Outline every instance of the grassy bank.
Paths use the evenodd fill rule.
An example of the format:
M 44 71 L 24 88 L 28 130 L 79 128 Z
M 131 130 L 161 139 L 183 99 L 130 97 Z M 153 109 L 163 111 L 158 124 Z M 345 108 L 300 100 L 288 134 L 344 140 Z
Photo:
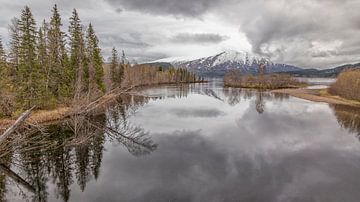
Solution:
M 77 111 L 81 110 L 78 105 L 74 106 L 64 107 L 59 107 L 55 109 L 45 110 L 35 110 L 31 115 L 28 122 L 36 124 L 44 124 L 53 123 L 65 119 L 73 114 Z M 98 108 L 106 106 L 109 104 L 120 95 L 130 93 L 137 90 L 145 87 L 149 87 L 162 85 L 177 84 L 205 83 L 209 81 L 204 81 L 200 81 L 184 82 L 168 82 L 139 85 L 125 89 L 116 89 L 109 93 L 99 98 L 97 102 L 97 106 Z M 14 123 L 17 117 L 8 117 L 6 118 L 0 118 L 0 131 L 3 131 Z
M 345 105 L 349 106 L 360 107 L 360 103 L 359 101 L 347 99 L 336 95 L 330 94 L 327 89 L 305 89 L 299 88 L 297 89 L 282 89 L 272 90 L 271 92 L 275 93 L 279 93 L 291 95 L 291 96 L 311 101 L 318 102 L 323 102 L 331 104 L 336 104 Z

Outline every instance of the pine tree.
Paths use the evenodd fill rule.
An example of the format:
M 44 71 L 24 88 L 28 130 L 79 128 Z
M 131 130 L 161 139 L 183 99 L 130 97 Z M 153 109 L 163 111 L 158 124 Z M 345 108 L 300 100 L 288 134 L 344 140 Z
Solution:
M 57 8 L 57 5 L 55 4 L 52 11 L 53 14 L 51 18 L 48 33 L 48 47 L 49 59 L 50 75 L 49 86 L 51 91 L 56 98 L 60 99 L 64 98 L 69 97 L 71 93 L 69 80 L 66 73 L 68 62 L 67 54 L 65 48 L 65 34 L 61 30 L 62 23 L 61 22 L 61 18 Z
M 37 51 L 36 46 L 37 37 L 36 24 L 33 16 L 29 7 L 26 6 L 22 11 L 20 19 L 18 23 L 19 29 L 19 62 L 16 75 L 17 77 L 17 90 L 18 94 L 17 99 L 19 104 L 21 108 L 29 108 L 35 105 L 39 107 L 44 104 L 44 86 L 43 84 L 44 78 L 42 74 L 40 66 L 37 60 Z
M 105 87 L 103 79 L 104 75 L 103 64 L 103 59 L 101 55 L 101 51 L 98 45 L 99 42 L 97 37 L 95 34 L 92 24 L 90 22 L 87 32 L 87 51 L 89 70 L 89 94 L 90 96 L 94 94 L 96 95 L 100 93 L 104 93 L 105 91 Z

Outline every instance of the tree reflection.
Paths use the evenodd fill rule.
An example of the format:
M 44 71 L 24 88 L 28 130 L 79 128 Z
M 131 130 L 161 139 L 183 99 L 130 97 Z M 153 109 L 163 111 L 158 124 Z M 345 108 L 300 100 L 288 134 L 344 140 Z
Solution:
M 260 114 L 264 113 L 265 111 L 266 102 L 271 100 L 275 100 L 282 101 L 286 99 L 290 99 L 288 95 L 273 93 L 272 93 L 268 91 L 249 89 L 241 88 L 234 88 L 228 87 L 230 88 L 224 88 L 223 91 L 224 95 L 226 98 L 226 100 L 229 105 L 234 106 L 238 104 L 243 100 L 244 101 L 253 99 L 255 97 L 254 103 L 255 105 L 255 110 Z
M 48 177 L 46 167 L 46 163 L 44 158 L 43 151 L 39 150 L 30 152 L 26 152 L 26 150 L 24 150 L 21 154 L 23 170 L 25 171 L 26 178 L 29 183 L 33 186 L 35 190 L 35 194 L 33 196 L 33 201 L 37 201 L 41 202 L 43 201 L 47 201 L 48 194 L 47 189 L 47 185 Z
M 101 174 L 101 166 L 106 139 L 122 144 L 132 155 L 137 156 L 151 153 L 158 147 L 152 140 L 149 134 L 140 127 L 134 126 L 128 121 L 128 117 L 140 106 L 144 105 L 149 99 L 139 96 L 122 96 L 117 99 L 113 105 L 102 111 L 84 116 L 76 115 L 61 123 L 48 127 L 45 133 L 35 133 L 24 136 L 22 145 L 14 148 L 14 152 L 20 155 L 13 156 L 16 161 L 10 162 L 11 155 L 1 156 L 0 162 L 8 167 L 15 166 L 20 178 L 29 183 L 29 186 L 34 187 L 34 194 L 31 195 L 32 201 L 47 201 L 49 194 L 48 183 L 51 182 L 56 186 L 55 197 L 64 201 L 69 201 L 71 194 L 71 185 L 76 181 L 82 191 L 84 191 L 88 182 L 93 179 L 98 179 Z M 0 201 L 5 201 L 5 195 L 7 188 L 5 173 L 0 171 Z M 28 199 L 31 193 L 21 190 L 19 191 L 25 194 Z M 15 186 L 16 188 L 21 189 L 21 186 Z
M 343 105 L 331 105 L 331 107 L 333 110 L 339 124 L 344 128 L 349 130 L 350 132 L 358 134 L 357 135 L 360 141 L 360 109 L 359 107 L 355 107 Z
M 70 186 L 73 182 L 73 178 L 72 173 L 73 169 L 71 165 L 72 165 L 72 161 L 71 148 L 65 146 L 67 140 L 73 136 L 73 133 L 68 127 L 61 126 L 54 126 L 49 130 L 54 132 L 50 133 L 50 138 L 56 142 L 55 149 L 49 151 L 48 154 L 47 159 L 49 166 L 50 173 L 52 177 L 54 183 L 57 187 L 56 196 L 57 198 L 61 197 L 63 201 L 69 201 L 70 197 Z
M 6 182 L 6 177 L 5 172 L 1 172 L 0 170 L 0 201 L 5 201 L 5 196 L 7 191 Z M 6 155 L 8 156 L 3 157 L 0 162 L 1 166 L 10 167 L 11 161 L 11 155 Z
M 257 92 L 255 103 L 256 107 L 256 111 L 260 114 L 262 114 L 264 112 L 265 108 L 265 103 L 263 98 L 264 94 L 264 92 L 262 91 L 258 91 L 258 94 Z
M 126 118 L 131 114 L 124 113 L 119 116 L 118 111 L 120 105 L 116 105 L 108 109 L 108 115 L 107 122 L 104 129 L 110 139 L 110 140 L 119 142 L 127 148 L 130 153 L 136 156 L 148 154 L 155 150 L 157 146 L 152 140 L 148 133 L 144 131 L 141 127 L 131 125 Z M 141 106 L 144 103 L 140 102 Z M 128 113 L 132 113 L 129 110 Z

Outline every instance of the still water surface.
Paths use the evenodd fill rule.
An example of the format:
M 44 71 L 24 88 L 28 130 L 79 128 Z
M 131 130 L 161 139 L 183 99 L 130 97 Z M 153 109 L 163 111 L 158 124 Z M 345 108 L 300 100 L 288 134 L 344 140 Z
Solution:
M 30 150 L 14 150 L 11 156 L 2 159 L 3 165 L 7 166 L 32 186 L 35 190 L 31 191 L 6 174 L 0 175 L 0 197 L 9 201 L 146 201 L 160 202 L 165 201 L 268 201 L 339 201 L 356 202 L 360 201 L 360 143 L 358 137 L 360 133 L 360 110 L 342 106 L 331 106 L 282 95 L 243 89 L 223 88 L 218 80 L 205 84 L 196 84 L 181 86 L 170 85 L 141 90 L 134 95 L 120 98 L 102 114 L 91 118 L 74 136 L 74 120 L 48 128 L 49 138 L 59 144 L 55 149 Z

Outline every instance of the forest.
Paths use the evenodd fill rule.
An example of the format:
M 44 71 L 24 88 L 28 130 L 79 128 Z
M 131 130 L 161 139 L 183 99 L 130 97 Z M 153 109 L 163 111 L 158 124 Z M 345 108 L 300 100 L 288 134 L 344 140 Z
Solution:
M 62 106 L 70 106 L 77 103 L 91 102 L 116 88 L 128 88 L 147 85 L 166 83 L 181 83 L 202 81 L 198 77 L 184 69 L 169 68 L 165 69 L 142 65 L 131 65 L 124 60 L 125 53 L 119 60 L 118 51 L 113 47 L 110 64 L 105 64 L 94 26 L 90 23 L 84 27 L 75 8 L 69 20 L 69 26 L 65 33 L 57 4 L 52 9 L 52 15 L 49 20 L 45 19 L 38 25 L 30 8 L 25 6 L 18 17 L 13 18 L 9 26 L 10 46 L 6 49 L 0 37 L 0 117 L 17 116 L 23 111 L 32 107 L 39 109 L 52 109 Z

